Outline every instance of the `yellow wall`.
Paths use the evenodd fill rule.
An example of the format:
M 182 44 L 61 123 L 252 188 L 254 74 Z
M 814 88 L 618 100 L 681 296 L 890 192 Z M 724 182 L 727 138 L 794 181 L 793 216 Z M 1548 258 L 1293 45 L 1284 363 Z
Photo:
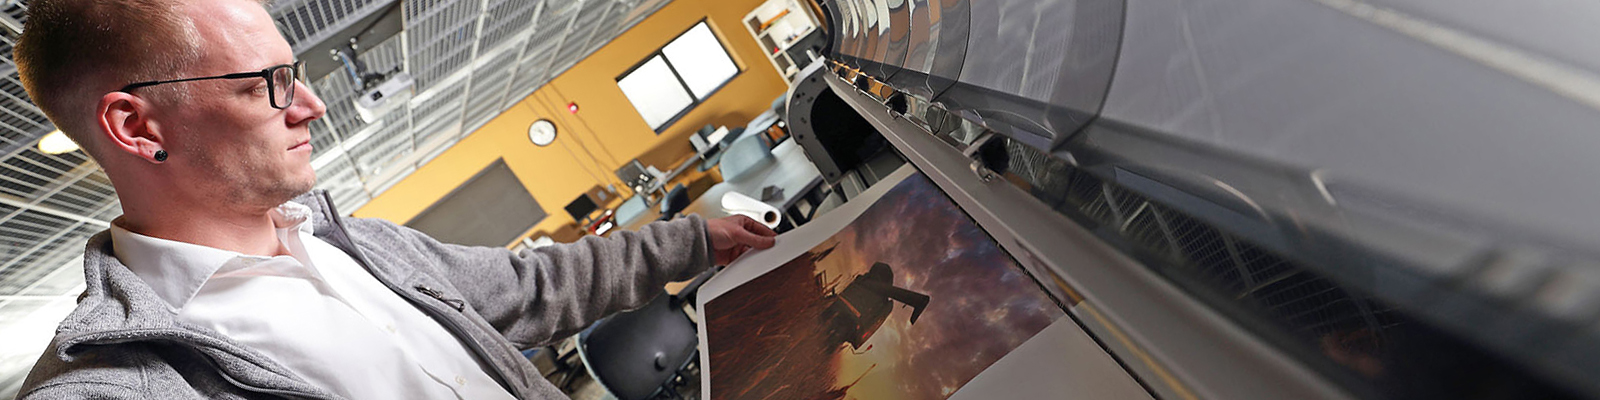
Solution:
M 687 137 L 705 124 L 738 126 L 766 110 L 772 100 L 787 88 L 752 36 L 739 24 L 744 15 L 761 4 L 761 0 L 674 0 L 461 141 L 353 213 L 357 217 L 377 217 L 403 224 L 501 157 L 550 216 L 528 232 L 551 231 L 574 222 L 561 207 L 596 185 L 620 184 L 611 171 L 635 158 L 666 171 L 693 154 Z M 704 17 L 742 71 L 721 89 L 659 135 L 651 130 L 616 85 L 616 78 Z M 556 141 L 548 147 L 537 147 L 528 140 L 526 128 L 538 118 L 549 118 L 559 129 Z M 565 109 L 568 102 L 578 103 L 580 110 L 575 116 Z

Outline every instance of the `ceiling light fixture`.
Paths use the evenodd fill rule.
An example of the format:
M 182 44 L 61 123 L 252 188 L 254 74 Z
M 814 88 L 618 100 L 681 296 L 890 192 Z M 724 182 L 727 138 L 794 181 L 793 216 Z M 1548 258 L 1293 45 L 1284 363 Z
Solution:
M 61 154 L 79 150 L 79 146 L 74 141 L 68 137 L 60 130 L 54 130 L 40 139 L 38 143 L 38 147 L 41 152 L 52 155 Z

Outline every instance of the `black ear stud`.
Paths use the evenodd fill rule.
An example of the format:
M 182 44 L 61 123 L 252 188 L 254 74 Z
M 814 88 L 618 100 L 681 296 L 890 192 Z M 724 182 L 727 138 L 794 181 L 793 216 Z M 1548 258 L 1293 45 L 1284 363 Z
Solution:
M 163 150 L 157 150 L 154 154 L 154 159 L 158 162 L 162 162 L 166 161 L 168 157 L 168 153 Z

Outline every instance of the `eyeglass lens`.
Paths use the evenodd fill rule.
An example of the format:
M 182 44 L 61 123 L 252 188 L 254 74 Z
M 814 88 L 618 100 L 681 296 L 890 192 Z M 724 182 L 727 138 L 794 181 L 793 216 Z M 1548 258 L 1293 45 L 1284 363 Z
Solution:
M 272 95 L 272 100 L 274 108 L 284 109 L 288 108 L 292 103 L 294 99 L 296 71 L 294 67 L 290 66 L 283 66 L 285 67 L 276 68 L 271 71 Z

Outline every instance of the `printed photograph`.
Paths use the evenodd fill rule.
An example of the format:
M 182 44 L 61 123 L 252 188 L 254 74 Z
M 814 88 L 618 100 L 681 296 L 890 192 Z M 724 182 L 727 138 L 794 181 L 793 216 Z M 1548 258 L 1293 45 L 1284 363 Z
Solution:
M 931 400 L 946 399 L 974 377 L 1065 313 L 1002 249 L 928 179 L 918 173 L 903 180 L 839 232 L 802 255 L 705 303 L 711 398 L 721 400 L 764 399 L 886 399 Z

